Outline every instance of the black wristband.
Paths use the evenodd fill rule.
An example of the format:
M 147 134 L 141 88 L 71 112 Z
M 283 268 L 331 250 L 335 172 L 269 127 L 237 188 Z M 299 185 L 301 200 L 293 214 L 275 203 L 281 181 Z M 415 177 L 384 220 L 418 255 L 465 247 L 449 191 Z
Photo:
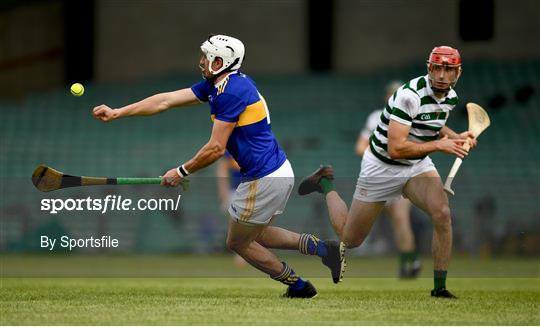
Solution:
M 177 171 L 178 173 L 181 177 L 185 177 L 189 175 L 188 171 L 185 169 L 184 165 L 182 165 L 177 168 Z

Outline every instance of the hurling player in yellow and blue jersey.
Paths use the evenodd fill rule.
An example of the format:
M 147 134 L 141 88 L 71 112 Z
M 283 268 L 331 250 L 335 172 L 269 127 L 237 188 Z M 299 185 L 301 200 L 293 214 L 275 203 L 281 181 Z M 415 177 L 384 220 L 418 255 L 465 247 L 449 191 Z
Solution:
M 294 173 L 285 153 L 279 146 L 272 132 L 268 108 L 264 99 L 257 89 L 253 80 L 238 70 L 242 63 L 245 51 L 243 43 L 235 38 L 223 35 L 211 35 L 201 46 L 200 69 L 205 79 L 189 88 L 154 95 L 139 102 L 116 109 L 101 105 L 94 108 L 93 114 L 97 119 L 106 122 L 122 117 L 138 115 L 153 115 L 174 107 L 191 105 L 208 102 L 213 125 L 210 139 L 193 158 L 170 170 L 163 176 L 162 186 L 178 186 L 186 176 L 210 165 L 219 159 L 227 150 L 239 165 L 242 179 L 232 197 L 228 211 L 230 216 L 227 240 L 227 246 L 256 268 L 288 286 L 285 296 L 307 298 L 316 296 L 317 292 L 313 285 L 296 274 L 288 264 L 279 260 L 268 248 L 297 250 L 302 253 L 321 257 L 323 264 L 329 267 L 335 284 L 341 280 L 344 267 L 344 244 L 333 241 L 323 241 L 310 234 L 300 234 L 269 225 L 273 219 L 283 212 L 294 185 Z

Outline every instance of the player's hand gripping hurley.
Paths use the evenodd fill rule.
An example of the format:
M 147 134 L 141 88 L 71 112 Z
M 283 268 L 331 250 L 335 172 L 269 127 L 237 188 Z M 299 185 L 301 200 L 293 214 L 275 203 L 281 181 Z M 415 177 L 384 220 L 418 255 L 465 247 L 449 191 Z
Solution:
M 43 192 L 47 192 L 70 187 L 98 185 L 129 185 L 152 184 L 161 184 L 163 178 L 159 177 L 154 178 L 122 177 L 115 178 L 99 177 L 75 176 L 65 174 L 50 167 L 43 165 L 39 165 L 34 171 L 32 175 L 32 182 L 37 189 Z M 182 186 L 183 190 L 187 190 L 189 184 L 189 180 L 183 179 L 180 185 Z
M 466 106 L 468 114 L 469 131 L 477 138 L 486 128 L 490 126 L 490 119 L 486 111 L 480 106 L 474 103 L 468 103 Z M 450 188 L 453 180 L 457 173 L 462 163 L 462 158 L 456 158 L 454 163 L 444 184 L 444 189 L 448 194 L 454 195 L 454 191 Z M 463 144 L 463 148 L 468 151 L 470 147 L 470 145 L 468 141 Z

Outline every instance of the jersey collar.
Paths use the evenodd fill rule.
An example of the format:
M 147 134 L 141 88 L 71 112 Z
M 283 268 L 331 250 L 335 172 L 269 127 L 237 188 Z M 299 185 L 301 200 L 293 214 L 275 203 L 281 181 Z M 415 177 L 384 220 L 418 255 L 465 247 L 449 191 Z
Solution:
M 233 74 L 237 74 L 239 72 L 237 71 L 233 71 L 228 73 L 227 74 L 222 80 L 217 83 L 214 84 L 214 87 L 217 88 L 223 84 L 229 77 L 229 76 Z

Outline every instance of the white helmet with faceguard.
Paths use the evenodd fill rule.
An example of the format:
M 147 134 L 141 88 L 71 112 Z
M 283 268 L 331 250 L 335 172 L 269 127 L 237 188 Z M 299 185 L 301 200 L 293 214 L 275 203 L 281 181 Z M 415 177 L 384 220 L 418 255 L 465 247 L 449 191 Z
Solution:
M 244 44 L 239 39 L 224 35 L 211 35 L 200 47 L 202 51 L 205 55 L 209 62 L 209 70 L 213 75 L 217 75 L 224 71 L 231 71 L 238 70 L 240 67 L 244 58 L 245 50 Z M 223 60 L 223 66 L 217 71 L 212 70 L 212 64 L 217 56 Z

